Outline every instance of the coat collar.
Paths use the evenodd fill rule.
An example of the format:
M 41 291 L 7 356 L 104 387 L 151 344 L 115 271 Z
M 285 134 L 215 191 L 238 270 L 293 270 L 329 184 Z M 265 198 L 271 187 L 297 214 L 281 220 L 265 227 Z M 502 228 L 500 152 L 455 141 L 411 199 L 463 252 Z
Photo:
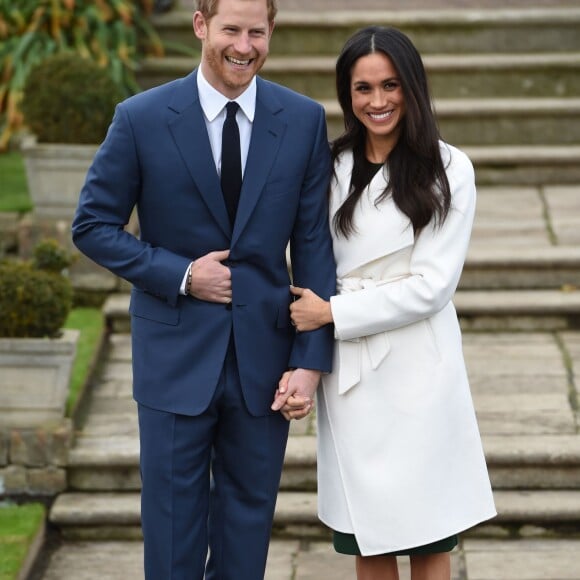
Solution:
M 207 206 L 219 226 L 231 240 L 231 248 L 235 244 L 248 222 L 262 191 L 271 167 L 276 157 L 287 124 L 280 117 L 283 107 L 269 83 L 257 77 L 256 110 L 236 220 L 234 224 L 233 233 L 229 222 L 219 180 L 213 159 L 202 110 L 200 104 L 195 70 L 177 83 L 168 108 L 175 113 L 169 121 L 169 128 L 191 176 Z
M 337 264 L 337 274 L 339 278 L 350 275 L 363 265 L 396 252 L 414 243 L 413 227 L 408 217 L 399 210 L 390 196 L 376 204 L 376 200 L 384 191 L 388 183 L 387 167 L 375 175 L 357 203 L 354 216 L 355 233 L 346 238 L 336 234 L 333 227 L 333 246 Z M 335 162 L 335 173 L 331 186 L 330 215 L 331 220 L 348 195 L 353 165 L 353 156 L 351 151 L 344 151 Z

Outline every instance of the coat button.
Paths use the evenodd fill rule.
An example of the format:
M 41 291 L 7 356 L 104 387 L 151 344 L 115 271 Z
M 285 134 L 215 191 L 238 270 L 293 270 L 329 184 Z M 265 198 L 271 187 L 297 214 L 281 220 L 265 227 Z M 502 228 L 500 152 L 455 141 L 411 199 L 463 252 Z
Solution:
M 231 311 L 232 309 L 232 304 L 230 301 L 229 303 L 225 305 L 226 310 Z

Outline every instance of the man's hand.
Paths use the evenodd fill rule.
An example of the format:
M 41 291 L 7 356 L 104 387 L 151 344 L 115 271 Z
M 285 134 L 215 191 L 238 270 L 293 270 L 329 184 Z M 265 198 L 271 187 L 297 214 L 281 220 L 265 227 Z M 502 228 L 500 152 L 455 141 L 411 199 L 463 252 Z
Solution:
M 189 293 L 198 299 L 206 301 L 222 303 L 229 303 L 232 299 L 231 272 L 229 268 L 221 263 L 229 257 L 230 250 L 223 250 L 210 252 L 194 261 L 191 266 L 191 281 Z
M 319 371 L 307 369 L 295 369 L 297 370 L 285 372 L 280 380 L 278 388 L 275 395 L 274 401 L 271 407 L 274 410 L 279 410 L 287 420 L 296 419 L 301 419 L 307 416 L 314 407 L 314 396 L 320 380 L 321 372 Z

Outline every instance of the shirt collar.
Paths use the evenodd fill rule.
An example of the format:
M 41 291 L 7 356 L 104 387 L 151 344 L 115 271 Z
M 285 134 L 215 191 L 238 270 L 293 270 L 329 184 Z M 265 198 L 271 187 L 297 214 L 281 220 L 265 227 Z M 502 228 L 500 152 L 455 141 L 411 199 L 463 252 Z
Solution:
M 197 84 L 200 103 L 205 116 L 210 123 L 214 121 L 230 100 L 224 95 L 218 91 L 207 81 L 202 72 L 201 67 L 198 67 L 197 76 Z M 234 100 L 238 103 L 241 109 L 250 122 L 253 122 L 255 114 L 256 98 L 256 79 L 254 76 L 251 82 L 245 91 Z

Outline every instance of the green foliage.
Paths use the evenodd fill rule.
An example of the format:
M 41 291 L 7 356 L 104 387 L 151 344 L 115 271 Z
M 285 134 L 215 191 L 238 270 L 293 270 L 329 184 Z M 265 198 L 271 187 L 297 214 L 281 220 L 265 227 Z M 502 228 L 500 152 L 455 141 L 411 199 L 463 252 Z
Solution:
M 94 62 L 70 52 L 51 56 L 37 65 L 31 70 L 24 87 L 22 106 L 25 122 L 40 142 L 63 143 L 100 143 L 104 138 L 114 112 L 115 105 L 123 96 L 106 69 L 101 68 Z
M 22 505 L 6 504 L 0 504 L 0 580 L 12 580 L 17 578 L 33 540 L 36 535 L 40 530 L 45 517 L 45 510 L 44 505 L 36 503 Z
M 108 70 L 114 81 L 126 96 L 139 91 L 134 74 L 139 58 L 146 54 L 162 56 L 163 48 L 160 38 L 147 19 L 153 7 L 153 0 L 17 0 L 0 0 L 0 151 L 6 148 L 13 132 L 22 126 L 23 118 L 20 108 L 24 84 L 31 69 L 51 54 L 74 51 Z
M 76 355 L 73 366 L 69 394 L 67 401 L 67 415 L 71 415 L 75 408 L 86 381 L 90 374 L 96 359 L 102 335 L 105 329 L 104 317 L 100 308 L 74 308 L 70 313 L 65 324 L 65 328 L 81 330 L 77 346 Z
M 62 251 L 55 242 L 47 241 L 37 245 L 35 259 L 31 261 L 6 261 L 0 264 L 0 337 L 56 337 L 62 327 L 72 306 L 72 286 L 70 280 L 59 270 L 54 270 L 63 260 Z M 50 269 L 43 269 L 46 265 Z
M 71 258 L 69 254 L 56 240 L 51 239 L 47 239 L 38 243 L 34 250 L 33 265 L 36 269 L 49 271 L 59 274 L 71 265 Z
M 10 151 L 0 156 L 0 212 L 24 212 L 32 210 L 32 204 L 29 196 L 25 170 L 22 155 L 16 151 Z

